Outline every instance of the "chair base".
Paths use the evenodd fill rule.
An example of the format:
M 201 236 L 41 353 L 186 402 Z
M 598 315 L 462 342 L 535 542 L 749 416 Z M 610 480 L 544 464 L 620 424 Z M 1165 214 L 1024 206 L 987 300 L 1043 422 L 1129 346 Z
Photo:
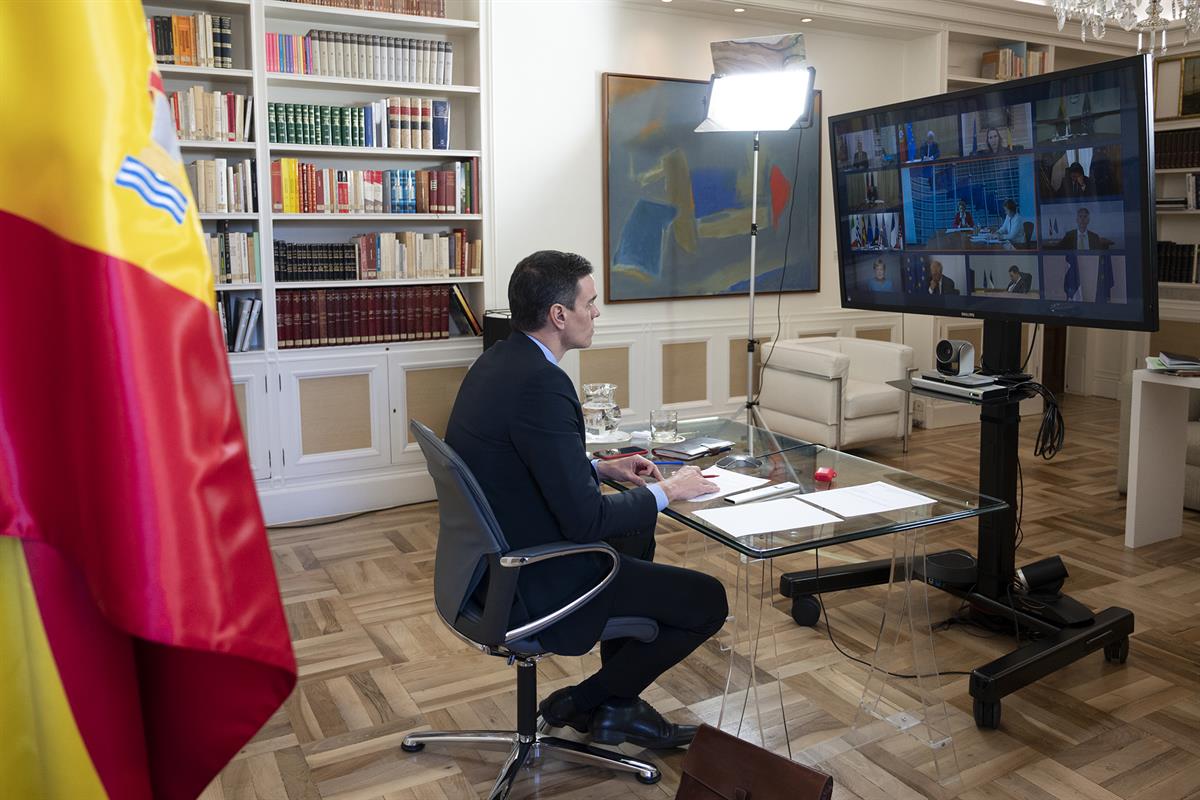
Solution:
M 418 732 L 410 734 L 402 740 L 401 748 L 406 752 L 418 752 L 428 744 L 460 744 L 474 747 L 507 747 L 510 752 L 489 795 L 489 800 L 505 800 L 520 769 L 532 760 L 545 755 L 551 755 L 576 763 L 610 769 L 631 774 L 642 784 L 655 784 L 661 779 L 661 772 L 650 763 L 627 757 L 619 753 L 538 732 L 530 736 L 523 736 L 515 731 L 479 731 Z

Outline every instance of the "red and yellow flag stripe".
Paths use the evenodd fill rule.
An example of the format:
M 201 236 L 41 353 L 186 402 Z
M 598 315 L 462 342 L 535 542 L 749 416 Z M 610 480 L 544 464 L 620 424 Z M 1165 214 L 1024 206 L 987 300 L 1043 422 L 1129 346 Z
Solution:
M 0 239 L 4 244 L 0 321 L 0 733 L 0 797 L 87 798 L 195 797 L 276 709 L 295 684 L 295 666 L 233 396 L 198 219 L 146 37 L 143 11 L 137 2 L 17 2 L 0 13 L 0 107 L 13 110 L 0 127 Z

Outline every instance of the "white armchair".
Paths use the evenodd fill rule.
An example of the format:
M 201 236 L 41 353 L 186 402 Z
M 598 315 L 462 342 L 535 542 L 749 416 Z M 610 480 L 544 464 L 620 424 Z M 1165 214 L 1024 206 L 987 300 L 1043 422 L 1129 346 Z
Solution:
M 840 449 L 883 438 L 903 438 L 906 453 L 911 426 L 909 395 L 886 385 L 886 381 L 908 378 L 913 371 L 913 350 L 905 345 L 858 338 L 813 337 L 779 341 L 767 347 L 763 357 L 766 363 L 759 400 L 762 417 L 772 430 L 797 438 Z

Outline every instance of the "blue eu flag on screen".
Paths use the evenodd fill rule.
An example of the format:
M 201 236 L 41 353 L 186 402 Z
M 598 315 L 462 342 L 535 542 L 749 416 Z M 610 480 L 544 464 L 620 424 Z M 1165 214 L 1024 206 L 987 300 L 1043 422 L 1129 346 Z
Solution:
M 1068 300 L 1080 300 L 1080 275 L 1076 253 L 1068 253 L 1066 256 L 1068 267 L 1064 277 L 1064 282 L 1063 286 L 1065 295 Z
M 1096 302 L 1101 303 L 1106 303 L 1110 302 L 1111 296 L 1111 291 L 1115 282 L 1112 265 L 1111 256 L 1103 253 L 1100 257 L 1097 281 Z

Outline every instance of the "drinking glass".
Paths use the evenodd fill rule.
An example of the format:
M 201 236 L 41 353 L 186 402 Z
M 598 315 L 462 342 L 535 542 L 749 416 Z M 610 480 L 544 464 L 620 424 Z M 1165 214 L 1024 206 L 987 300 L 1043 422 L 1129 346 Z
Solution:
M 651 410 L 651 440 L 657 442 L 673 442 L 678 440 L 678 414 L 675 410 Z

